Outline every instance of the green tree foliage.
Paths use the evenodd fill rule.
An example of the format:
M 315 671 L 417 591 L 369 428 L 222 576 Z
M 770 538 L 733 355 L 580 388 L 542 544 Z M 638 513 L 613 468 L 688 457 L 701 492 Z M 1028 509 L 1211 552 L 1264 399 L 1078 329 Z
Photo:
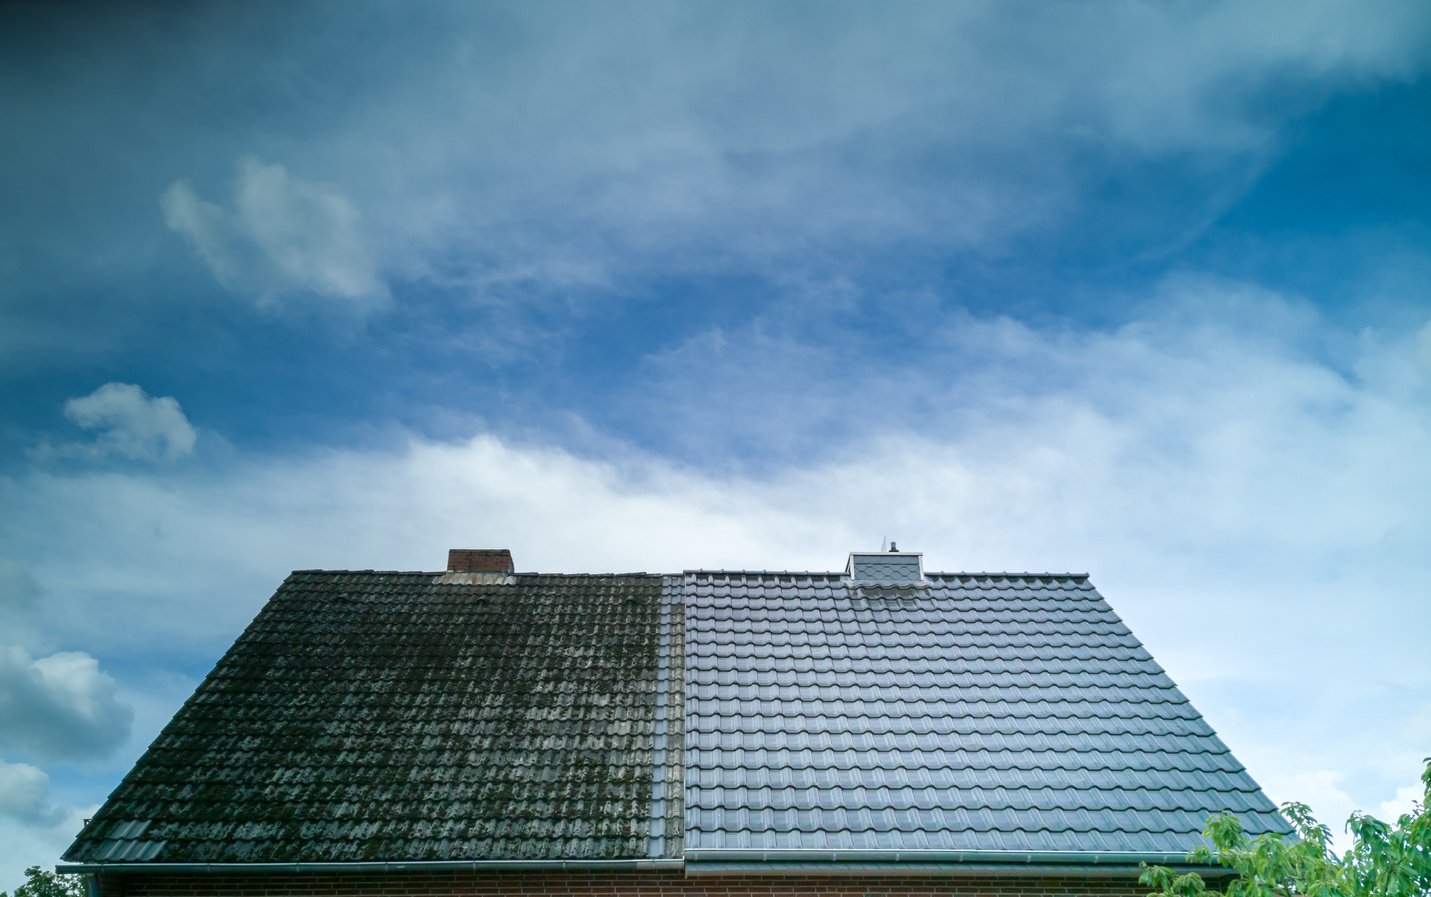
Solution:
M 63 876 L 44 870 L 36 865 L 26 868 L 27 881 L 15 890 L 14 897 L 83 897 L 85 890 L 81 877 L 71 875 Z M 0 892 L 0 897 L 11 897 L 7 892 Z
M 1425 788 L 1424 800 L 1392 825 L 1361 813 L 1353 814 L 1346 825 L 1353 837 L 1353 847 L 1340 857 L 1329 849 L 1330 829 L 1318 823 L 1304 804 L 1286 804 L 1282 810 L 1296 831 L 1296 838 L 1265 834 L 1249 839 L 1236 818 L 1228 814 L 1211 817 L 1204 833 L 1212 845 L 1200 847 L 1187 856 L 1190 863 L 1223 866 L 1236 874 L 1219 890 L 1209 887 L 1201 876 L 1192 872 L 1180 873 L 1165 867 L 1147 867 L 1142 874 L 1141 883 L 1157 889 L 1151 897 L 1405 897 L 1431 897 L 1431 760 L 1420 777 Z

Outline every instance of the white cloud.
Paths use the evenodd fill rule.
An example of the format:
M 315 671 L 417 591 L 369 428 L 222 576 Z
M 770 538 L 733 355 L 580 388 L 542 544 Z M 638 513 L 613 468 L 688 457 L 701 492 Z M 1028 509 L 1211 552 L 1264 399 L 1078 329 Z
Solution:
M 49 776 L 40 769 L 25 763 L 10 763 L 0 760 L 0 816 L 6 816 L 28 824 L 47 827 L 53 826 L 63 821 L 68 815 L 66 809 L 53 804 L 51 800 Z
M 1278 762 L 1267 762 L 1260 783 L 1277 802 L 1297 801 L 1311 806 L 1319 822 L 1325 824 L 1331 832 L 1333 849 L 1341 854 L 1351 848 L 1353 839 L 1345 824 L 1353 812 L 1363 812 L 1393 824 L 1403 814 L 1410 812 L 1423 798 L 1426 789 L 1418 785 L 1403 785 L 1396 788 L 1392 797 L 1372 804 L 1366 798 L 1356 799 L 1346 789 L 1347 772 L 1333 769 L 1289 769 L 1287 752 L 1279 752 Z M 1397 779 L 1413 778 L 1418 770 L 1408 767 L 1388 771 Z
M 74 761 L 101 758 L 112 752 L 128 737 L 132 716 L 130 708 L 119 700 L 115 680 L 101 671 L 95 658 L 83 652 L 60 652 L 34 659 L 19 646 L 0 646 L 0 749 L 48 761 Z
M 1421 803 L 1425 795 L 1425 788 L 1412 785 L 1408 785 L 1398 788 L 1392 798 L 1378 804 L 1376 816 L 1386 821 L 1393 822 L 1402 815 L 1412 812 L 1415 806 Z
M 150 397 L 140 386 L 110 381 L 88 395 L 68 400 L 63 408 L 66 418 L 83 429 L 99 431 L 92 443 L 44 444 L 37 449 L 38 456 L 86 457 L 95 458 L 117 455 L 128 459 L 173 462 L 192 454 L 198 435 L 174 397 Z
M 1280 764 L 1269 764 L 1258 778 L 1266 791 L 1276 803 L 1298 802 L 1312 807 L 1314 817 L 1330 831 L 1332 849 L 1338 853 L 1345 853 L 1352 845 L 1352 839 L 1344 824 L 1352 812 L 1358 809 L 1358 802 L 1342 788 L 1345 773 L 1330 769 L 1304 769 L 1289 770 Z
M 225 286 L 271 306 L 290 294 L 307 293 L 343 301 L 354 309 L 368 310 L 387 300 L 389 290 L 379 274 L 370 245 L 363 234 L 361 217 L 356 205 L 334 187 L 291 176 L 284 166 L 247 157 L 239 160 L 231 211 L 200 198 L 186 181 L 174 181 L 160 197 L 166 225 L 187 240 Z

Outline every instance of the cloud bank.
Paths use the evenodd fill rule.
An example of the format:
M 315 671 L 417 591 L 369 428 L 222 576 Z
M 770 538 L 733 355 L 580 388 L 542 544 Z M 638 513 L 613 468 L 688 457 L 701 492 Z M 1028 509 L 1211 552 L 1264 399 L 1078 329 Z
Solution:
M 1152 245 L 1216 217 L 1276 154 L 1284 126 L 1337 91 L 1406 81 L 1424 70 L 1431 41 L 1431 17 L 1419 2 L 1124 4 L 1108 7 L 984 3 L 910 3 L 899 17 L 855 3 L 628 5 L 599 10 L 549 5 L 439 5 L 339 17 L 322 5 L 285 7 L 257 17 L 217 4 L 161 14 L 126 8 L 105 21 L 115 39 L 83 48 L 95 71 L 124 70 L 123 83 L 78 75 L 60 53 L 41 61 L 13 103 L 15 132 L 33 136 L 15 170 L 45 175 L 41 187 L 16 184 L 17 207 L 55 208 L 54 222 L 0 221 L 0 243 L 71 258 L 75 248 L 135 231 L 134 253 L 112 249 L 94 271 L 154 263 L 153 235 L 135 225 L 133 189 L 162 195 L 163 224 L 181 236 L 229 289 L 273 307 L 310 295 L 344 308 L 379 308 L 396 280 L 414 280 L 506 298 L 513 284 L 564 291 L 629 282 L 634 272 L 770 272 L 848 268 L 892 247 L 1002 256 L 1015 238 L 1079 223 L 1111 184 L 1133 192 L 1101 221 Z M 1167 169 L 1142 167 L 1171 159 L 1190 180 L 1174 209 L 1150 208 L 1125 172 L 1167 178 Z M 128 134 L 123 156 L 69 137 L 95 128 Z M 148 97 L 140 115 L 120 89 Z M 223 97 L 225 116 L 198 97 Z

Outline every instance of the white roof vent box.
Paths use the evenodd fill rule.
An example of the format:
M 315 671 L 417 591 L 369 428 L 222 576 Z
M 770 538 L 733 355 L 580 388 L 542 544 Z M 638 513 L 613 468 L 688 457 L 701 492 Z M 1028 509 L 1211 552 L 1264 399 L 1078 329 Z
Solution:
M 896 543 L 891 542 L 889 551 L 871 552 L 850 552 L 845 573 L 854 582 L 889 584 L 922 584 L 924 580 L 922 552 L 906 552 L 898 550 Z

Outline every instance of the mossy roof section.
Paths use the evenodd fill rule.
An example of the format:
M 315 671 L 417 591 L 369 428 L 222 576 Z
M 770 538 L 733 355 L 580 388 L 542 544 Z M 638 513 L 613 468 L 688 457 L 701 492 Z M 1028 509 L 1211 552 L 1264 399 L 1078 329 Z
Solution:
M 640 858 L 669 834 L 652 830 L 653 765 L 657 738 L 661 577 L 648 575 L 517 575 L 511 584 L 439 585 L 437 573 L 314 572 L 292 574 L 138 762 L 64 856 L 70 862 L 258 862 Z

